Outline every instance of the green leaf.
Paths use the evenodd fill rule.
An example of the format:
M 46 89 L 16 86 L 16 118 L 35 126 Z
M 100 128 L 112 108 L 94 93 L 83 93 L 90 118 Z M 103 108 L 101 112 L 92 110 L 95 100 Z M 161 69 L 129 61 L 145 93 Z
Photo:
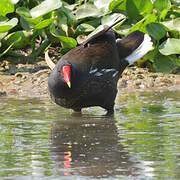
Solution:
M 156 72 L 160 72 L 171 73 L 177 66 L 176 59 L 169 56 L 164 56 L 160 54 L 158 54 L 155 58 L 153 66 L 154 67 Z
M 74 15 L 73 15 L 71 11 L 63 7 L 62 6 L 59 10 L 54 13 L 54 17 L 57 17 L 56 20 L 57 25 L 61 30 L 65 32 L 66 35 L 69 35 L 69 32 L 71 35 L 72 28 L 76 23 L 76 19 Z
M 162 0 L 164 1 L 160 0 L 155 0 L 154 4 L 153 2 L 153 7 L 157 9 L 155 10 L 158 10 L 160 12 L 167 8 L 169 8 L 171 5 L 170 0 Z
M 27 31 L 30 31 L 31 29 L 30 23 L 23 17 L 20 17 L 20 24 L 23 29 Z
M 18 21 L 18 19 L 16 18 L 14 18 L 8 21 L 1 21 L 0 24 L 0 33 L 3 33 L 8 31 L 17 25 Z
M 142 19 L 141 20 L 131 27 L 128 33 L 130 33 L 136 30 L 139 30 L 145 33 L 147 33 L 146 27 L 147 25 L 148 24 L 156 21 L 157 17 L 157 16 L 153 14 L 150 14 L 148 15 Z
M 6 16 L 6 14 L 14 12 L 14 6 L 10 0 L 1 0 L 0 3 L 0 16 Z
M 96 29 L 94 27 L 88 24 L 84 23 L 80 24 L 79 26 L 77 26 L 75 34 L 77 35 L 81 34 L 85 34 L 93 31 Z
M 56 22 L 58 27 L 61 28 L 62 28 L 62 25 L 67 25 L 67 17 L 64 13 L 64 12 L 60 10 L 56 12 L 58 13 L 54 14 L 57 16 L 57 22 Z
M 122 35 L 127 35 L 131 28 L 131 26 L 126 24 L 121 26 L 115 27 L 115 29 L 114 29 L 117 34 Z
M 180 5 L 180 0 L 171 0 L 171 2 L 177 5 Z
M 49 18 L 51 19 L 46 19 L 42 21 L 34 26 L 34 29 L 42 29 L 50 25 L 54 20 L 55 19 Z
M 158 41 L 163 38 L 166 34 L 166 31 L 163 26 L 159 23 L 151 23 L 147 25 L 146 28 L 148 32 L 152 37 Z
M 69 25 L 67 26 L 72 26 L 76 23 L 76 19 L 74 15 L 71 10 L 64 8 L 66 7 L 61 7 L 57 12 L 58 17 L 57 21 L 60 22 L 62 17 L 63 19 L 65 15 L 66 19 L 66 23 L 65 24 Z
M 180 54 L 180 39 L 169 38 L 159 46 L 159 50 L 161 54 L 166 55 L 176 54 Z
M 141 68 L 143 64 L 147 61 L 154 62 L 154 58 L 156 57 L 157 53 L 159 53 L 158 49 L 156 48 L 154 48 L 154 49 L 150 51 L 144 56 L 139 60 L 137 62 L 138 66 L 141 66 Z
M 21 39 L 17 38 L 19 39 L 15 39 L 17 40 L 15 41 L 11 44 L 10 44 L 8 48 L 1 53 L 0 54 L 0 58 L 6 54 L 16 42 L 17 42 Z
M 25 19 L 29 24 L 30 25 L 34 26 L 39 23 L 41 22 L 42 18 L 42 16 L 40 16 L 36 18 L 30 18 L 26 17 Z
M 163 10 L 160 14 L 160 20 L 164 20 L 169 10 L 169 8 L 167 8 Z
M 91 18 L 91 20 L 87 21 L 86 20 L 86 24 L 88 24 L 96 28 L 101 24 L 101 19 L 99 18 Z
M 9 33 L 7 32 L 3 33 L 0 33 L 0 42 L 1 40 L 2 39 Z
M 62 47 L 65 48 L 71 48 L 69 49 L 76 47 L 77 46 L 77 42 L 74 38 L 70 37 L 62 36 L 56 36 L 61 42 L 62 43 Z
M 124 11 L 126 10 L 126 1 L 122 0 L 115 0 L 111 1 L 111 2 L 109 6 L 109 10 L 114 12 L 115 10 L 115 12 Z
M 171 4 L 170 0 L 162 0 L 164 1 L 160 0 L 156 0 L 153 5 L 154 9 L 156 9 L 160 18 L 161 19 L 165 19 L 166 16 L 171 6 Z
M 14 4 L 17 4 L 20 0 L 12 0 L 10 1 Z
M 29 9 L 28 9 L 24 7 L 19 7 L 16 9 L 16 13 L 20 15 L 20 16 L 27 17 L 31 18 L 31 15 Z
M 76 18 L 79 19 L 81 19 L 89 17 L 99 17 L 103 15 L 103 12 L 101 10 L 97 9 L 95 5 L 86 3 L 86 4 L 83 5 L 77 8 L 77 10 L 75 14 L 76 14 Z
M 58 27 L 58 31 L 60 31 L 62 32 L 57 34 L 62 35 L 69 36 L 69 34 L 71 30 L 69 27 L 72 27 L 74 23 L 74 21 L 73 14 L 71 17 L 71 12 L 69 12 L 69 15 L 68 12 L 69 10 L 66 9 L 62 7 L 63 8 L 61 8 L 57 11 L 56 12 L 54 15 L 54 17 L 58 17 L 56 19 L 56 24 Z
M 61 49 L 60 48 L 60 52 L 62 55 L 66 54 L 70 49 L 71 51 L 71 48 L 65 47 L 63 49 L 63 45 Z
M 109 3 L 110 4 L 112 0 L 94 0 L 94 5 L 99 9 L 105 9 L 103 10 L 108 11 L 109 7 Z
M 68 26 L 66 24 L 62 24 L 61 27 L 64 32 L 65 32 L 66 36 L 68 36 Z
M 10 25 L 1 25 L 0 23 L 0 33 L 7 32 L 13 27 Z
M 71 49 L 77 46 L 77 42 L 74 38 L 70 37 L 62 36 L 64 35 L 59 35 L 57 30 L 56 30 L 54 26 L 53 25 L 50 29 L 51 34 L 58 39 L 61 43 L 62 47 L 67 49 Z
M 146 15 L 151 13 L 153 8 L 153 6 L 151 0 L 127 0 L 126 3 L 126 8 L 128 16 L 132 19 L 134 19 L 138 20 L 142 17 L 140 16 L 144 16 L 145 17 Z
M 5 22 L 9 20 L 7 17 L 1 16 L 0 17 L 0 22 L 4 22 L 3 21 Z
M 101 24 L 105 25 L 109 25 L 109 26 L 113 24 L 115 21 L 119 20 L 123 20 L 127 17 L 126 16 L 120 13 L 112 13 L 114 14 L 104 16 L 101 20 Z
M 77 3 L 75 3 L 70 5 L 68 4 L 63 6 L 66 8 L 71 11 L 72 11 L 80 4 Z
M 0 54 L 0 58 L 6 54 L 11 48 L 13 45 L 12 43 L 8 48 L 1 53 Z
M 171 31 L 176 30 L 174 31 L 179 31 L 180 33 L 180 17 L 178 18 L 167 21 L 166 21 L 160 23 L 162 24 Z
M 2 45 L 9 46 L 12 44 L 14 45 L 11 47 L 16 48 L 21 48 L 26 46 L 30 41 L 30 37 L 32 36 L 32 32 L 21 31 L 18 31 L 14 32 L 5 37 L 2 42 L 4 44 Z
M 62 2 L 59 0 L 46 0 L 42 2 L 41 1 L 41 5 L 40 3 L 39 5 L 35 7 L 30 10 L 30 15 L 31 13 L 32 18 L 36 18 L 40 16 L 44 15 L 52 11 L 61 7 L 62 6 Z

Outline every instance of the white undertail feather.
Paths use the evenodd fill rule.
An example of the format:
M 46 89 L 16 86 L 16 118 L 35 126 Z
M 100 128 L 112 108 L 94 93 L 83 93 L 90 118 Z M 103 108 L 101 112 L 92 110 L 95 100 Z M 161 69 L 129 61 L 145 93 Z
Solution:
M 153 49 L 153 45 L 152 47 L 153 44 L 149 35 L 145 34 L 144 36 L 144 40 L 143 41 L 137 49 L 131 54 L 125 58 L 128 62 L 130 65 L 137 61 L 137 60 L 141 58 L 148 52 Z

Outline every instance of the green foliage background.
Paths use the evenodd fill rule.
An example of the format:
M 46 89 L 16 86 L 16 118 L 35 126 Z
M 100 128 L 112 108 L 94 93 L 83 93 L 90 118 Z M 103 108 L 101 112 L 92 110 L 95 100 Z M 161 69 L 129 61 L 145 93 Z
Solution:
M 29 56 L 25 57 L 25 61 L 30 60 L 34 61 L 39 55 L 41 55 L 48 46 L 61 46 L 61 53 L 63 54 L 75 47 L 85 39 L 100 30 L 106 25 L 110 25 L 117 20 L 122 20 L 114 28 L 117 36 L 122 37 L 136 30 L 142 31 L 148 34 L 152 37 L 154 45 L 154 49 L 138 62 L 139 67 L 140 66 L 148 65 L 152 70 L 170 73 L 180 69 L 180 4 L 180 0 L 154 0 L 156 1 L 147 0 L 68 0 L 63 1 L 59 0 L 7 0 L 0 0 L 0 58 L 6 55 L 21 57 L 14 53 L 14 50 L 23 48 L 31 44 L 32 52 Z M 36 47 L 36 42 L 39 38 L 42 40 L 40 46 Z

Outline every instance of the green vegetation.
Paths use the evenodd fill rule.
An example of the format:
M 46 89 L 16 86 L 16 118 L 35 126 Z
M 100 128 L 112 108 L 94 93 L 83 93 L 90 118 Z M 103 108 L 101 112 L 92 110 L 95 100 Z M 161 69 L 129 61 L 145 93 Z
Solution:
M 41 55 L 48 46 L 61 46 L 61 53 L 64 54 L 72 48 L 76 47 L 78 43 L 82 42 L 86 37 L 91 35 L 104 27 L 104 25 L 110 25 L 117 20 L 121 20 L 119 24 L 113 28 L 119 37 L 123 37 L 133 31 L 140 30 L 152 36 L 154 44 L 154 50 L 147 54 L 143 59 L 138 62 L 139 67 L 145 65 L 156 71 L 160 71 L 170 73 L 180 69 L 180 16 L 180 0 L 155 0 L 154 3 L 150 0 L 84 0 L 67 0 L 63 1 L 57 0 L 5 0 L 1 0 L 0 7 L 0 59 L 4 56 L 13 56 L 17 58 L 22 59 L 26 62 L 29 61 L 33 62 L 40 55 Z M 21 54 L 17 54 L 16 49 L 22 49 L 31 44 L 32 53 L 25 57 Z

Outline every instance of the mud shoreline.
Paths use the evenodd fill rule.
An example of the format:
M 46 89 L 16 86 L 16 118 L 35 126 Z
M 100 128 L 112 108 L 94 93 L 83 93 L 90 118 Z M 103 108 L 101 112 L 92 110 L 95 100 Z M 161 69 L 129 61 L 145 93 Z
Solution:
M 44 61 L 34 64 L 30 64 L 22 65 L 24 64 L 12 65 L 13 64 L 8 65 L 1 63 L 0 68 L 0 96 L 19 97 L 49 97 L 48 93 L 47 82 L 50 70 L 47 66 Z M 118 88 L 120 92 L 145 91 L 161 91 L 168 90 L 172 91 L 176 90 L 180 90 L 180 75 L 171 74 L 155 73 L 150 72 L 146 69 L 140 68 L 134 66 L 126 69 L 122 75 L 122 77 L 118 83 Z

